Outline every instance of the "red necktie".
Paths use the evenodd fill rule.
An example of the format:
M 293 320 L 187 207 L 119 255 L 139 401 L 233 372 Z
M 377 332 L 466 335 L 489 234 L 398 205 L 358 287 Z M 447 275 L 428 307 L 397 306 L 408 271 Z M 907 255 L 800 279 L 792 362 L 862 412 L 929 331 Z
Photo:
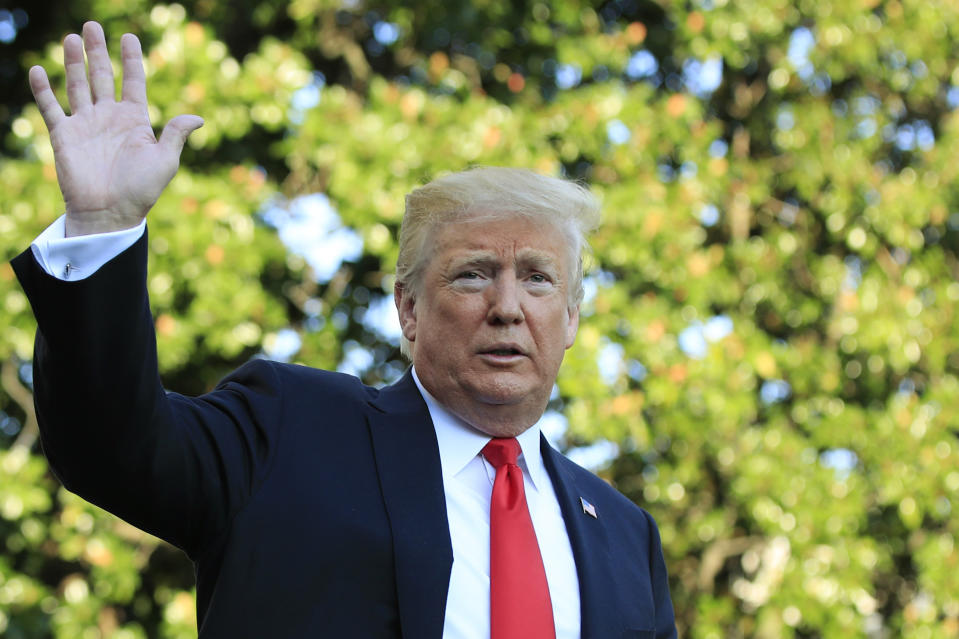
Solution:
M 490 516 L 490 585 L 491 639 L 555 639 L 553 614 L 543 562 L 525 498 L 523 475 L 517 463 L 520 446 L 515 438 L 494 438 L 482 449 L 482 454 L 497 470 L 491 497 Z

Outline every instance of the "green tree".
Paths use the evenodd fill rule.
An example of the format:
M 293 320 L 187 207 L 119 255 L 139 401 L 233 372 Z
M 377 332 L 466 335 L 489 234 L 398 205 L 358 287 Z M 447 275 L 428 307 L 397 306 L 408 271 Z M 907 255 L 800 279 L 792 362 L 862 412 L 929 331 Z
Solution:
M 959 91 L 959 9 L 946 2 L 767 0 L 484 2 L 343 3 L 309 0 L 154 5 L 140 0 L 81 0 L 67 11 L 35 9 L 7 47 L 21 66 L 0 74 L 4 89 L 0 213 L 4 258 L 21 251 L 62 208 L 44 127 L 25 90 L 25 68 L 41 62 L 62 87 L 58 40 L 89 16 L 103 21 L 113 52 L 127 29 L 143 38 L 154 124 L 184 111 L 202 114 L 208 123 L 191 140 L 179 174 L 150 215 L 150 284 L 165 382 L 178 390 L 201 393 L 241 361 L 293 342 L 295 362 L 355 371 L 371 384 L 390 380 L 403 368 L 394 340 L 371 320 L 389 301 L 403 195 L 428 177 L 474 164 L 522 165 L 587 181 L 604 200 L 605 224 L 596 235 L 581 333 L 562 370 L 555 408 L 569 424 L 561 444 L 574 450 L 603 440 L 614 453 L 599 472 L 654 515 L 661 526 L 680 630 L 688 637 L 959 637 L 959 474 L 956 405 L 959 395 L 959 193 L 956 189 Z M 13 637 L 175 637 L 195 634 L 190 568 L 176 552 L 59 489 L 40 454 L 30 396 L 33 320 L 9 267 L 0 265 L 0 545 L 0 633 Z M 327 274 L 303 248 L 284 246 L 282 225 L 327 205 L 362 239 L 362 251 Z

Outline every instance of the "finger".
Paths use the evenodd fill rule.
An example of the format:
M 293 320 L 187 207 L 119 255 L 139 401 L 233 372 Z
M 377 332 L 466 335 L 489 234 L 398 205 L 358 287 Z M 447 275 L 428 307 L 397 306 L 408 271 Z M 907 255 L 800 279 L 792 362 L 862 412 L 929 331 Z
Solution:
M 166 149 L 170 153 L 178 157 L 182 151 L 184 145 L 190 133 L 202 126 L 204 122 L 203 119 L 195 115 L 180 115 L 170 120 L 164 128 L 158 141 L 158 144 Z
M 65 114 L 49 84 L 49 80 L 45 71 L 42 66 L 33 66 L 29 71 L 29 79 L 30 87 L 43 119 L 49 131 L 65 118 Z
M 68 99 L 72 113 L 76 113 L 80 108 L 91 105 L 91 99 L 89 87 L 87 80 L 83 54 L 83 44 L 81 38 L 76 34 L 69 34 L 64 40 L 64 63 L 66 75 L 66 86 Z
M 113 71 L 106 45 L 105 37 L 101 25 L 93 21 L 83 24 L 83 38 L 89 69 L 90 84 L 94 103 L 102 101 L 115 101 L 115 87 Z
M 121 52 L 123 73 L 122 84 L 122 99 L 147 106 L 146 83 L 142 57 L 142 51 L 140 43 L 136 36 L 128 33 L 123 35 L 121 39 Z

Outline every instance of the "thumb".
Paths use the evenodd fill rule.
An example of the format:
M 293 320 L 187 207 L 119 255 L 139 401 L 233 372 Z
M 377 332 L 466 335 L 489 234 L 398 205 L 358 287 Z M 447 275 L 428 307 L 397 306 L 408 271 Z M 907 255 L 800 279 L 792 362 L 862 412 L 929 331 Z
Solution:
M 194 115 L 181 115 L 175 117 L 168 122 L 161 133 L 158 143 L 178 158 L 188 137 L 191 133 L 202 126 L 205 123 L 201 117 Z

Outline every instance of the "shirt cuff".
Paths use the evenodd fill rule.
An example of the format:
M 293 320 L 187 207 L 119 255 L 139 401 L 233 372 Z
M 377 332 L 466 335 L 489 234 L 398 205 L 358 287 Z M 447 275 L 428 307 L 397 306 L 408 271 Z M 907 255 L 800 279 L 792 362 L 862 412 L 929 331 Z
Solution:
M 73 281 L 85 279 L 94 273 L 102 266 L 134 244 L 144 233 L 146 226 L 145 218 L 138 226 L 123 230 L 65 238 L 65 215 L 62 215 L 35 239 L 31 246 L 34 257 L 46 273 L 63 281 Z

